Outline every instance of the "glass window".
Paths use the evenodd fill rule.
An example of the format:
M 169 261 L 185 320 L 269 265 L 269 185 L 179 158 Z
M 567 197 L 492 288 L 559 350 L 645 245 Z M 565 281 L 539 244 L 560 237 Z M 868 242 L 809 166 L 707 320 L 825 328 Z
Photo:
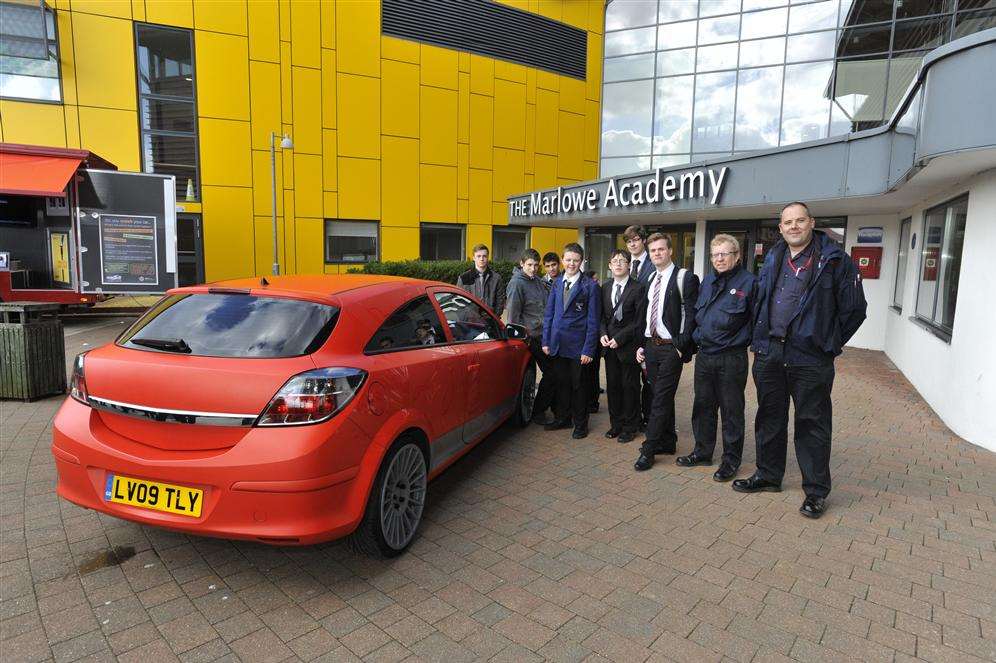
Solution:
M 197 145 L 197 118 L 195 105 L 192 31 L 135 23 L 135 30 L 143 172 L 174 175 L 176 179 L 176 195 L 178 200 L 195 201 L 200 199 Z
M 511 261 L 518 262 L 523 252 L 529 245 L 529 228 L 494 226 L 492 239 L 493 259 L 497 261 Z
M 801 35 L 788 36 L 787 57 L 787 62 L 802 62 L 816 60 L 832 59 L 835 55 L 837 31 L 824 31 L 826 32 L 809 33 Z
M 695 48 L 660 52 L 657 57 L 657 76 L 663 76 L 686 74 L 694 73 L 695 61 Z
M 916 76 L 920 66 L 924 53 L 917 53 L 913 52 L 894 57 L 889 62 L 889 75 L 885 114 L 885 118 L 890 118 L 904 97 L 906 92 Z
M 738 51 L 738 43 L 732 43 L 713 46 L 699 47 L 697 55 L 697 71 L 701 72 L 722 70 L 723 69 L 735 69 L 737 65 Z
M 378 223 L 374 221 L 353 221 L 325 219 L 325 263 L 364 263 L 378 260 Z
M 941 17 L 943 18 L 918 19 L 896 22 L 892 50 L 901 51 L 916 49 L 931 49 L 941 45 L 944 41 L 950 26 L 950 17 Z
M 739 32 L 740 22 L 740 15 L 734 15 L 700 20 L 698 23 L 698 44 L 703 45 L 727 42 L 737 40 Z
M 694 20 L 689 22 L 669 24 L 660 26 L 657 39 L 657 49 L 662 50 L 687 47 L 696 45 L 697 24 Z
M 996 9 L 996 0 L 958 0 L 957 5 L 958 12 L 971 9 Z
M 989 10 L 967 13 L 963 13 L 959 12 L 956 19 L 954 38 L 958 38 L 990 28 L 996 27 L 996 10 Z
M 782 110 L 782 123 L 780 135 L 780 145 L 788 145 L 827 137 L 830 101 L 825 97 L 833 71 L 833 62 L 786 65 L 784 85 L 784 98 Z
M 385 352 L 393 350 L 433 345 L 446 342 L 446 336 L 437 312 L 427 295 L 422 295 L 404 305 L 389 316 L 372 337 L 365 348 L 365 352 Z
M 609 158 L 601 158 L 600 171 L 600 176 L 607 177 L 636 173 L 648 170 L 650 169 L 651 161 L 649 156 L 641 157 Z
M 888 52 L 890 47 L 891 24 L 846 29 L 841 33 L 840 44 L 838 51 L 839 57 L 846 57 L 867 54 Z
M 658 20 L 661 24 L 696 18 L 697 4 L 694 0 L 660 0 L 659 5 L 659 16 Z
M 605 34 L 605 57 L 652 51 L 653 52 L 657 27 L 642 28 L 609 33 Z
M 742 11 L 747 12 L 754 10 L 781 6 L 786 5 L 788 0 L 743 0 L 742 7 Z
M 750 67 L 780 64 L 784 61 L 785 49 L 785 37 L 776 37 L 778 38 L 764 39 L 740 43 L 740 67 Z
M 893 306 L 901 310 L 903 305 L 903 297 L 905 284 L 908 259 L 910 248 L 911 222 L 911 218 L 902 220 L 901 225 L 898 252 L 896 277 L 894 285 Z
M 840 25 L 852 25 L 890 21 L 893 17 L 894 0 L 842 0 L 840 12 Z
M 715 16 L 724 14 L 728 14 L 740 11 L 740 0 L 699 0 L 699 17 Z
M 654 154 L 688 153 L 691 148 L 692 111 L 694 96 L 694 76 L 682 76 L 672 78 L 658 79 L 657 86 L 654 125 Z
M 497 340 L 502 338 L 501 329 L 496 319 L 485 309 L 464 295 L 452 293 L 436 293 L 435 297 L 443 312 L 453 338 L 457 342 Z
M 735 150 L 765 149 L 778 146 L 779 130 L 779 118 L 781 101 L 783 68 L 779 66 L 739 71 L 737 95 L 736 130 Z
M 625 2 L 611 2 L 606 7 L 606 22 L 605 27 L 606 31 L 650 25 L 656 24 L 657 6 L 656 0 L 629 0 Z
M 770 10 L 744 14 L 740 38 L 744 40 L 785 34 L 786 26 L 787 8 Z
M 653 157 L 653 168 L 666 168 L 674 166 L 678 166 L 689 163 L 690 159 L 690 154 L 680 154 L 678 155 L 656 156 Z
M 693 129 L 694 133 L 693 152 L 732 151 L 732 143 L 734 120 L 734 108 L 736 89 L 736 72 L 725 72 L 716 74 L 700 74 L 696 78 L 695 104 Z
M 896 3 L 896 18 L 900 19 L 912 17 L 944 13 L 950 12 L 953 4 L 953 0 L 904 0 Z M 963 0 L 960 5 L 966 4 Z
M 458 224 L 440 224 L 422 223 L 420 227 L 420 260 L 463 260 L 465 248 L 464 234 L 465 226 Z
M 829 29 L 835 28 L 837 24 L 838 0 L 825 0 L 825 1 L 802 5 L 793 6 L 790 11 L 788 26 L 789 33 L 795 33 Z
M 959 284 L 961 260 L 967 216 L 967 195 L 925 211 L 924 235 L 921 252 L 921 266 L 916 313 L 917 317 L 950 334 L 953 330 L 953 325 Z
M 57 31 L 54 13 L 46 8 L 43 13 L 37 2 L 30 6 L 0 2 L 0 97 L 58 102 L 62 100 L 61 93 Z
M 654 67 L 655 57 L 653 53 L 613 58 L 609 58 L 604 61 L 604 70 L 603 77 L 605 82 L 645 78 L 652 78 L 654 74 Z
M 654 80 L 643 80 L 631 82 L 606 84 L 603 91 L 602 118 L 602 155 L 608 157 L 650 154 Z
M 837 63 L 834 87 L 834 104 L 841 109 L 852 125 L 851 131 L 858 131 L 880 125 L 883 119 L 887 76 L 889 61 L 884 57 L 841 61 Z

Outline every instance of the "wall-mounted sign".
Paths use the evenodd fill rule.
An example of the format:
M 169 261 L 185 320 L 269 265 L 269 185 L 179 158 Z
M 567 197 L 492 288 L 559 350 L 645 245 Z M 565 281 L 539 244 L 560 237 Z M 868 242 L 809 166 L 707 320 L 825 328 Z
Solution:
M 729 169 L 723 166 L 719 169 L 702 169 L 675 174 L 662 175 L 660 168 L 650 175 L 635 178 L 611 178 L 605 181 L 590 185 L 535 192 L 509 201 L 510 215 L 515 218 L 542 217 L 588 212 L 616 208 L 624 209 L 658 205 L 701 198 L 707 205 L 715 205 L 720 197 Z
M 132 216 L 108 214 L 101 214 L 98 223 L 100 238 L 101 280 L 104 285 L 135 284 L 158 285 L 157 218 L 152 216 Z
M 884 231 L 882 227 L 862 227 L 858 229 L 857 236 L 857 243 L 862 244 L 879 244 L 883 242 Z

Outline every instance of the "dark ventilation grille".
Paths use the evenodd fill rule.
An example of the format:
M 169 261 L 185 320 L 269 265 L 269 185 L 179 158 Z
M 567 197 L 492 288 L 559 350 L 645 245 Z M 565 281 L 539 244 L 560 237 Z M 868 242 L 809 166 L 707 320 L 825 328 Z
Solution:
M 382 32 L 387 35 L 475 53 L 547 70 L 583 80 L 586 74 L 587 37 L 584 31 L 544 17 L 485 0 L 382 0 Z

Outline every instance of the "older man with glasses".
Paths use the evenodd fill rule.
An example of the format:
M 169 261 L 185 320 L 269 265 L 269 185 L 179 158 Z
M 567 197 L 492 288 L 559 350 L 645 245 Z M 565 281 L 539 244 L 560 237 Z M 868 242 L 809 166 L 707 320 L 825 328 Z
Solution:
M 751 339 L 753 311 L 757 286 L 755 277 L 741 266 L 739 242 L 729 234 L 717 234 L 710 243 L 712 270 L 703 279 L 696 304 L 694 339 L 699 348 L 694 373 L 694 398 L 692 421 L 695 446 L 691 454 L 677 458 L 676 463 L 681 466 L 712 465 L 716 443 L 717 431 L 717 408 L 721 414 L 723 445 L 723 453 L 719 468 L 713 475 L 714 481 L 728 481 L 734 478 L 740 466 L 743 451 L 745 427 L 745 389 L 748 371 L 747 348 Z

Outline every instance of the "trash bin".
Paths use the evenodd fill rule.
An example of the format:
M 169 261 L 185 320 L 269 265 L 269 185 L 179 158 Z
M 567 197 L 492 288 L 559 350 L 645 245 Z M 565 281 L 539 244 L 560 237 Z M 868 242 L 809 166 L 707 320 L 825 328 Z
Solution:
M 33 400 L 48 395 L 65 393 L 67 388 L 63 326 L 57 315 L 60 305 L 51 303 L 11 302 L 0 304 L 0 398 L 7 399 Z

